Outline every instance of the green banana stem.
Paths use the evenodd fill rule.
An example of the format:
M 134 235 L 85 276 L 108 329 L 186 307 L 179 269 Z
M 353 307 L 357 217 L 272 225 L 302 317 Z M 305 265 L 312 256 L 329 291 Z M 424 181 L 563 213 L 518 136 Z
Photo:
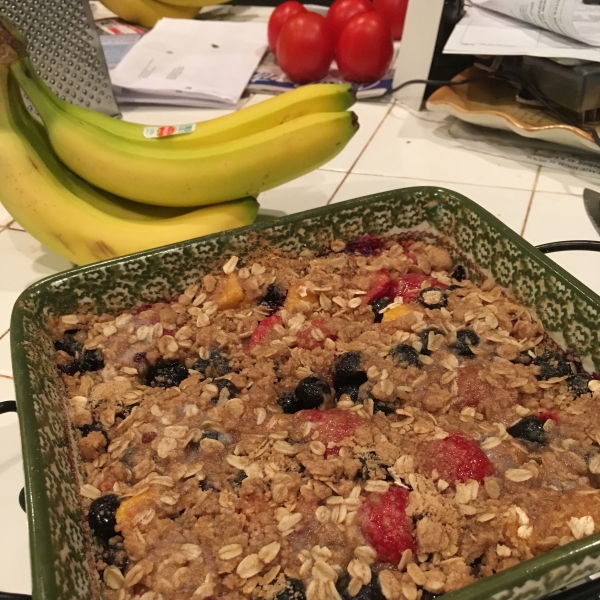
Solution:
M 52 116 L 52 107 L 53 103 L 50 96 L 44 93 L 36 79 L 38 77 L 34 70 L 28 67 L 22 57 L 10 64 L 10 70 L 35 107 L 44 122 Z
M 0 132 L 9 128 L 12 122 L 8 89 L 8 79 L 10 71 L 8 66 L 0 63 Z

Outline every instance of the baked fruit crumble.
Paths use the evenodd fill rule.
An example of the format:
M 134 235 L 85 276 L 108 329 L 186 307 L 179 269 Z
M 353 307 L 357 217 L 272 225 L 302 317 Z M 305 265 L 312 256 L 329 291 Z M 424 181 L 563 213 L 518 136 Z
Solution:
M 455 265 L 444 247 L 393 237 L 365 236 L 347 243 L 335 239 L 327 250 L 291 256 L 269 251 L 243 263 L 235 256 L 175 297 L 113 315 L 73 314 L 53 319 L 57 364 L 66 388 L 73 439 L 79 450 L 82 506 L 91 534 L 102 595 L 109 600 L 184 600 L 261 598 L 267 600 L 426 600 L 445 594 L 558 546 L 594 533 L 600 523 L 600 413 L 597 409 L 600 382 L 584 372 L 578 359 L 556 347 L 532 312 L 490 278 L 477 285 L 468 278 L 468 265 Z

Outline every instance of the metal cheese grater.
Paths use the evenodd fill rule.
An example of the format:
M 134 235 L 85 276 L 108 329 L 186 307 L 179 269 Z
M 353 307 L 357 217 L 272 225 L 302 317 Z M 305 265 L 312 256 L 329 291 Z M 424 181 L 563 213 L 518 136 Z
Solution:
M 0 14 L 9 18 L 28 39 L 31 58 L 38 72 L 52 89 L 65 100 L 114 116 L 119 115 L 119 110 L 113 95 L 108 71 L 88 0 L 0 0 Z

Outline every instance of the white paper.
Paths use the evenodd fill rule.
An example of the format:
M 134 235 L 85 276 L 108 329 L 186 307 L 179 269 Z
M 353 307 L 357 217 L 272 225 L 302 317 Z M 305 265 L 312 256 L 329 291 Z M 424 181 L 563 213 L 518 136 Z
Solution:
M 112 84 L 124 95 L 157 98 L 166 103 L 172 98 L 177 105 L 187 101 L 197 106 L 205 101 L 211 105 L 230 106 L 236 105 L 267 48 L 267 32 L 265 23 L 248 23 L 175 19 L 163 19 L 138 42 L 111 73 Z
M 472 0 L 473 3 L 545 29 L 596 46 L 600 45 L 600 5 L 585 5 L 582 0 Z
M 448 133 L 451 138 L 457 141 L 465 148 L 481 153 L 505 158 L 552 169 L 571 173 L 580 178 L 596 185 L 600 183 L 600 156 L 589 153 L 578 152 L 573 149 L 558 145 L 542 140 L 521 137 L 514 133 L 475 125 L 451 118 L 448 122 Z
M 465 15 L 455 27 L 444 49 L 445 54 L 520 55 L 553 58 L 567 58 L 600 62 L 600 48 L 589 45 L 537 27 L 492 11 L 474 6 L 470 6 Z

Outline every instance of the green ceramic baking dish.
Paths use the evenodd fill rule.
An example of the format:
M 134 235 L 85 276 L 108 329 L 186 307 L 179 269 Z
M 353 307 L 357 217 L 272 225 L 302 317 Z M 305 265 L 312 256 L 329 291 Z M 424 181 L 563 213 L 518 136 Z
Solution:
M 12 314 L 11 333 L 12 356 L 23 451 L 29 523 L 34 599 L 41 600 L 91 599 L 100 597 L 79 505 L 77 462 L 47 326 L 49 314 L 68 314 L 87 304 L 100 312 L 129 308 L 138 301 L 151 302 L 184 288 L 234 254 L 242 258 L 262 240 L 287 251 L 322 247 L 335 238 L 352 238 L 367 233 L 380 234 L 414 231 L 425 240 L 434 237 L 456 254 L 516 293 L 518 300 L 534 308 L 555 340 L 582 356 L 589 371 L 600 365 L 599 313 L 600 297 L 576 280 L 477 204 L 452 191 L 431 187 L 412 187 L 369 196 L 286 217 L 272 223 L 263 223 L 72 270 L 45 279 L 31 286 L 20 297 Z M 445 596 L 445 600 L 504 599 L 532 600 L 600 570 L 600 533 L 552 551 Z

